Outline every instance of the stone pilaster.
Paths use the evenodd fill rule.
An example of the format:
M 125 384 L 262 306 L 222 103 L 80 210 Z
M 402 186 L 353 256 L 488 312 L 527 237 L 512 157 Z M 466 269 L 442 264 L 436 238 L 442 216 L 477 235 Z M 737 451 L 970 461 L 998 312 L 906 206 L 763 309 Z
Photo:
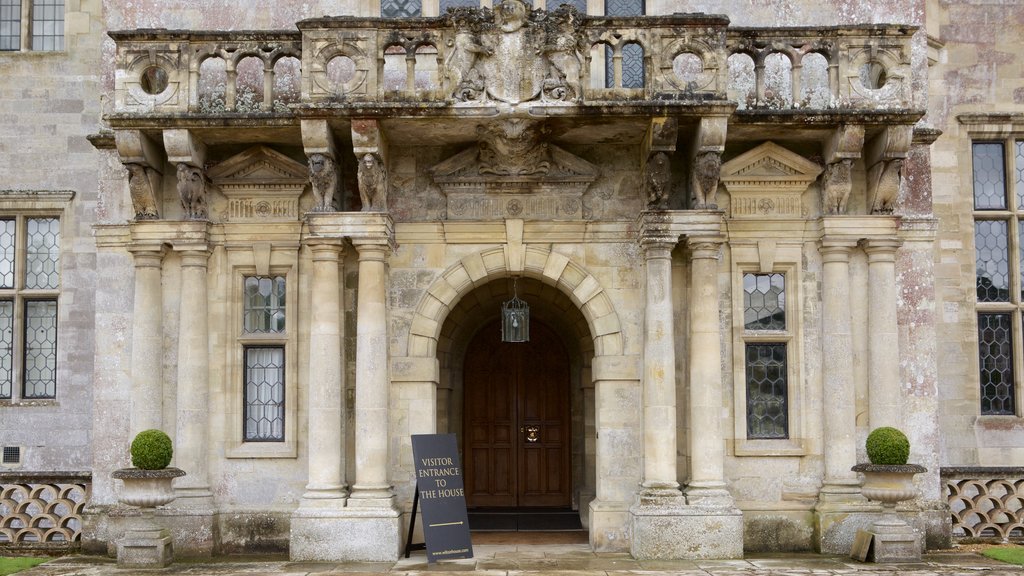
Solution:
M 186 247 L 181 253 L 181 278 L 178 347 L 177 410 L 175 453 L 176 466 L 186 471 L 187 475 L 176 482 L 176 507 L 208 506 L 212 499 L 208 475 L 209 421 L 209 349 L 207 281 L 209 250 L 203 247 Z
M 135 274 L 132 328 L 131 374 L 132 378 L 130 435 L 133 439 L 138 432 L 148 429 L 164 429 L 162 418 L 163 349 L 162 298 L 162 263 L 165 250 L 161 244 L 135 246 L 129 249 L 134 257 Z
M 312 294 L 313 310 L 310 334 L 308 412 L 308 482 L 301 503 L 302 507 L 343 508 L 347 496 L 343 472 L 343 386 L 341 288 L 339 277 L 339 259 L 343 251 L 340 241 L 327 241 L 310 243 L 313 262 Z
M 644 474 L 640 499 L 657 498 L 677 498 L 681 496 L 677 479 L 676 457 L 677 453 L 675 351 L 672 298 L 671 253 L 676 243 L 669 238 L 652 237 L 641 240 L 645 261 L 645 294 L 643 402 L 644 450 Z
M 899 356 L 899 343 L 897 319 L 897 297 L 895 264 L 896 252 L 901 242 L 895 239 L 872 239 L 864 241 L 864 249 L 868 258 L 868 339 L 869 423 L 871 429 L 883 426 L 900 427 L 900 398 L 901 394 Z
M 722 429 L 722 408 L 723 404 L 719 292 L 717 280 L 720 251 L 724 238 L 689 238 L 691 265 L 691 282 L 689 298 L 690 329 L 689 390 L 690 441 L 691 469 L 686 491 L 687 501 L 691 504 L 732 507 L 734 501 L 726 488 L 724 472 L 725 445 Z

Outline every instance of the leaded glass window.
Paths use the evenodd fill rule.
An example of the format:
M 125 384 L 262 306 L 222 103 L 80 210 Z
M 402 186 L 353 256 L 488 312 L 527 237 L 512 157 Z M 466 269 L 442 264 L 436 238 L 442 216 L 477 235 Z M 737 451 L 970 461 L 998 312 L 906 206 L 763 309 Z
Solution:
M 281 276 L 271 277 L 258 277 L 254 276 L 245 278 L 244 297 L 244 330 L 248 333 L 281 333 L 285 331 L 285 278 Z
M 444 15 L 449 8 L 465 7 L 476 8 L 480 6 L 480 0 L 440 0 L 439 5 L 440 14 Z
M 753 439 L 783 439 L 788 438 L 787 398 L 788 394 L 787 373 L 787 347 L 785 343 L 747 343 L 745 350 L 746 387 L 747 401 L 747 437 Z
M 644 84 L 644 52 L 642 46 L 636 43 L 630 43 L 622 46 L 622 88 L 642 88 Z M 605 0 L 605 14 L 609 16 L 636 16 L 645 14 L 645 0 Z M 607 47 L 605 51 L 605 88 L 615 88 L 614 77 L 613 51 L 611 47 Z
M 0 51 L 16 51 L 21 49 L 21 0 L 0 0 Z
M 1008 139 L 1003 141 L 975 142 L 972 146 L 972 191 L 974 208 L 974 238 L 979 358 L 980 412 L 987 415 L 1012 415 L 1017 413 L 1015 376 L 1021 373 L 1022 347 L 1021 331 L 1024 308 L 1024 179 L 1024 140 Z
M 39 51 L 60 51 L 64 49 L 64 0 L 32 0 L 32 50 Z
M 785 276 L 781 274 L 748 274 L 743 276 L 744 290 L 744 327 L 748 330 L 786 330 L 785 305 Z
M 381 16 L 385 18 L 408 18 L 421 16 L 422 12 L 422 0 L 382 0 L 381 5 Z
M 548 0 L 546 6 L 549 11 L 555 10 L 562 5 L 569 5 L 574 7 L 582 14 L 587 14 L 587 4 L 586 0 Z
M 0 218 L 0 399 L 7 400 L 31 399 L 56 399 L 57 391 L 58 300 L 60 284 L 60 219 L 53 217 L 15 215 Z
M 244 440 L 250 442 L 284 441 L 285 436 L 284 432 L 285 400 L 285 351 L 284 346 L 244 347 L 245 365 L 244 402 L 245 411 L 244 428 Z

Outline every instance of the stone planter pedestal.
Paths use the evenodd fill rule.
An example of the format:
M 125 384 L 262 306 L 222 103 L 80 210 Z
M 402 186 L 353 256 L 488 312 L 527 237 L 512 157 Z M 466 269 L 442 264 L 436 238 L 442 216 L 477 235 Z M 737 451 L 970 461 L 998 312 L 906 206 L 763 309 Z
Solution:
M 870 530 L 858 530 L 850 555 L 856 560 L 882 563 L 917 562 L 921 561 L 921 535 L 912 527 L 895 513 L 895 506 L 899 502 L 915 498 L 919 493 L 913 482 L 913 475 L 928 471 L 924 467 L 912 464 L 890 465 L 858 464 L 851 470 L 864 474 L 865 481 L 861 489 L 862 494 L 870 500 L 880 502 L 883 507 L 882 517 L 871 526 Z
M 168 531 L 157 524 L 154 519 L 155 508 L 170 503 L 175 497 L 172 484 L 174 478 L 184 476 L 185 472 L 177 468 L 168 468 L 157 470 L 144 470 L 136 468 L 117 469 L 111 474 L 112 478 L 122 480 L 123 488 L 119 496 L 119 502 L 140 508 L 141 514 L 138 524 L 126 532 L 124 536 L 117 544 L 117 563 L 120 568 L 162 568 L 168 566 L 173 560 L 173 551 L 172 542 Z

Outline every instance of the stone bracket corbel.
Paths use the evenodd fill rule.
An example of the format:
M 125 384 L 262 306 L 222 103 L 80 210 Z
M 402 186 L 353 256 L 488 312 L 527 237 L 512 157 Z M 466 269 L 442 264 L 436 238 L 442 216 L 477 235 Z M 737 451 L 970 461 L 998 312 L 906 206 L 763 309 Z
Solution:
M 823 155 L 826 165 L 822 175 L 821 196 L 823 213 L 829 215 L 846 214 L 848 201 L 852 188 L 852 166 L 861 155 L 864 144 L 864 127 L 860 125 L 843 125 L 833 131 L 825 143 Z
M 314 198 L 313 212 L 333 212 L 343 208 L 344 200 L 339 198 L 335 203 L 340 175 L 340 160 L 333 132 L 326 119 L 302 119 L 300 125 L 303 148 L 308 160 L 311 186 Z
M 900 186 L 902 165 L 908 156 L 913 137 L 913 125 L 897 125 L 887 127 L 867 143 L 864 150 L 865 165 L 867 169 L 867 189 L 870 214 L 891 214 L 895 206 Z
M 358 163 L 357 176 L 360 197 L 363 211 L 388 212 L 387 199 L 390 184 L 387 171 L 388 159 L 388 148 L 386 139 L 379 119 L 351 119 L 351 130 L 354 154 Z
M 717 192 L 721 168 L 721 156 L 724 151 L 727 134 L 728 116 L 709 116 L 702 117 L 694 135 L 690 158 L 691 208 L 702 210 L 717 210 Z
M 661 210 L 668 209 L 669 199 L 672 185 L 671 178 L 671 158 L 676 150 L 678 131 L 678 120 L 674 117 L 653 117 L 650 121 L 641 151 L 641 173 L 643 177 L 642 188 L 648 210 Z
M 161 187 L 163 168 L 163 156 L 158 144 L 140 130 L 116 130 L 114 134 L 115 145 L 121 160 L 129 174 L 129 186 L 135 220 L 151 220 L 160 218 L 160 206 L 157 195 Z
M 177 188 L 183 209 L 183 215 L 186 220 L 204 220 L 208 218 L 207 205 L 207 181 L 205 171 L 207 156 L 207 147 L 198 136 L 188 129 L 170 129 L 163 132 L 164 147 L 169 161 L 177 166 Z

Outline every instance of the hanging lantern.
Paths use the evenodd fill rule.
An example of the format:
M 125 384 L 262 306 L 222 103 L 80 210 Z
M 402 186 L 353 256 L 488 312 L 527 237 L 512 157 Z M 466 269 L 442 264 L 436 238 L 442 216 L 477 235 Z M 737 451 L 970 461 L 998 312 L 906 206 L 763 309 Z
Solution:
M 526 302 L 518 298 L 517 291 L 516 280 L 513 281 L 514 295 L 512 299 L 502 303 L 502 342 L 529 342 L 529 307 Z

